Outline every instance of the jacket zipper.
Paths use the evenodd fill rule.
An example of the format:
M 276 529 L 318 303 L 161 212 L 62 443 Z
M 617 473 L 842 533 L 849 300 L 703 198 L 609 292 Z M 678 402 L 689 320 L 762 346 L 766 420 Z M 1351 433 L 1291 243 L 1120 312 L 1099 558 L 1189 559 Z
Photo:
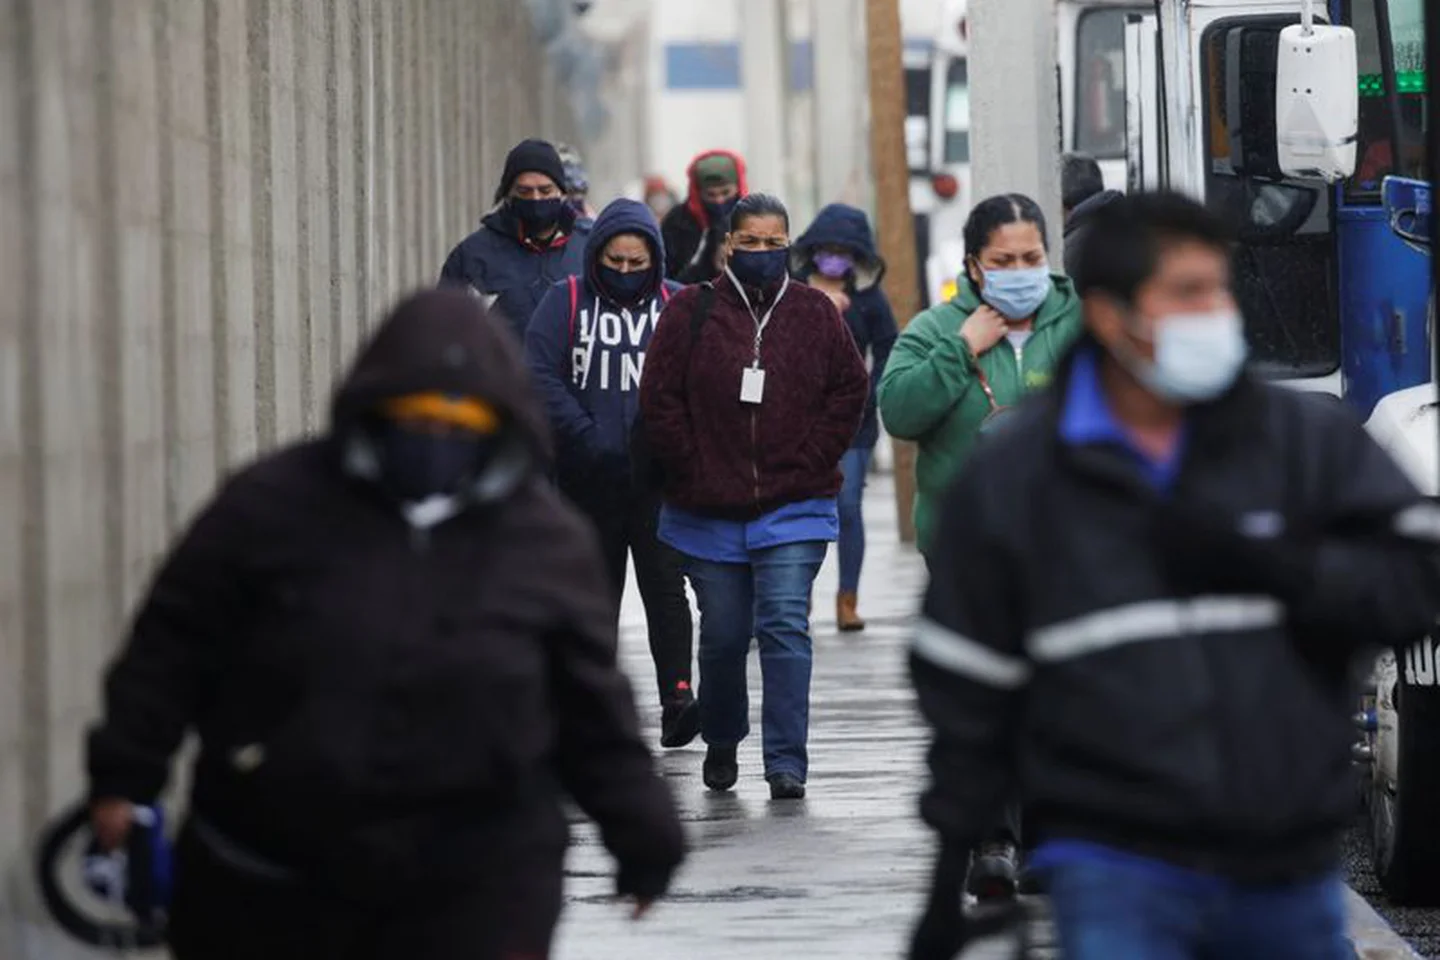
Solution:
M 759 507 L 761 500 L 760 477 L 758 467 L 758 405 L 751 405 L 750 418 L 751 423 L 752 455 L 752 471 L 754 498 L 755 506 Z M 761 350 L 761 343 L 758 334 L 754 345 L 753 367 L 760 370 Z

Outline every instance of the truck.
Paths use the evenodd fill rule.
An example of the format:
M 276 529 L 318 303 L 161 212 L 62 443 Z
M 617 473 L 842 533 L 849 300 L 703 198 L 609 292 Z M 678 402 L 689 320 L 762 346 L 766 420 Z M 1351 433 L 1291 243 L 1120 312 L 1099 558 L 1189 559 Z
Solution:
M 1434 376 L 1434 303 L 1429 252 L 1434 219 L 1427 169 L 1427 90 L 1423 0 L 1157 0 L 1125 15 L 1124 40 L 1126 186 L 1132 189 L 1177 189 L 1197 197 L 1238 226 L 1235 280 L 1256 372 L 1298 389 L 1316 391 L 1350 407 L 1430 498 L 1440 495 L 1440 439 Z M 1436 641 L 1433 635 L 1380 657 L 1357 719 L 1360 735 L 1354 753 L 1361 767 L 1375 872 L 1389 899 L 1402 904 L 1440 904 L 1440 707 Z M 1349 59 L 1335 59 L 1323 74 L 1305 74 L 1295 61 L 1296 23 L 1304 18 L 1347 42 Z M 1313 167 L 1298 160 L 1327 128 L 1337 136 Z M 1305 97 L 1291 80 L 1304 75 Z

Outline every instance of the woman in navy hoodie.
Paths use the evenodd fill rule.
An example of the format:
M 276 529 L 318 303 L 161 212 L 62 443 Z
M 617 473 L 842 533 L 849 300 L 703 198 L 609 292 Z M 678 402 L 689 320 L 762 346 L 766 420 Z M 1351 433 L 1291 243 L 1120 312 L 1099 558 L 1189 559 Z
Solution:
M 896 320 L 880 284 L 885 272 L 885 263 L 876 251 L 869 223 L 862 210 L 842 204 L 831 204 L 822 209 L 810 227 L 791 248 L 790 266 L 793 275 L 830 296 L 840 310 L 862 356 L 870 356 L 870 392 L 861 427 L 841 461 L 843 484 L 838 500 L 839 514 L 839 589 L 837 599 L 837 626 L 842 631 L 860 631 L 866 626 L 857 609 L 859 583 L 865 548 L 862 503 L 866 476 L 879 432 L 875 393 L 898 334 Z
M 545 403 L 555 436 L 557 482 L 562 492 L 590 517 L 598 533 L 615 592 L 617 611 L 626 580 L 627 554 L 633 558 L 643 603 L 662 707 L 662 746 L 680 748 L 698 736 L 700 716 L 692 691 L 692 622 L 678 553 L 658 540 L 659 492 L 644 471 L 632 467 L 631 436 L 640 401 L 639 383 L 650 339 L 665 303 L 679 286 L 664 279 L 665 252 L 658 223 L 646 204 L 619 198 L 604 209 L 591 230 L 583 274 L 555 283 L 537 306 L 525 335 L 525 354 L 532 376 Z

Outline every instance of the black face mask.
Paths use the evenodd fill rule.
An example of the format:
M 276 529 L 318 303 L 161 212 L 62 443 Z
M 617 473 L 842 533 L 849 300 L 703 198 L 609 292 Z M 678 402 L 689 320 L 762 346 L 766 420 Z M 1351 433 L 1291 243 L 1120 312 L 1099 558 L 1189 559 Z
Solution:
M 729 261 L 729 267 L 736 279 L 745 286 L 765 290 L 780 282 L 786 274 L 788 265 L 789 248 L 758 251 L 734 250 Z
M 557 225 L 566 202 L 563 198 L 528 199 L 511 198 L 508 202 L 511 210 L 528 232 L 542 232 Z
M 636 303 L 645 292 L 650 283 L 652 271 L 647 269 L 622 272 L 601 264 L 597 271 L 597 277 L 606 294 L 612 299 L 624 304 Z
M 703 202 L 704 208 L 712 221 L 728 221 L 740 199 L 738 194 L 718 203 Z
M 416 431 L 397 426 L 384 426 L 375 435 L 381 466 L 381 484 L 403 502 L 421 501 L 434 496 L 455 494 L 479 476 L 493 449 L 493 438 L 466 434 L 438 434 Z

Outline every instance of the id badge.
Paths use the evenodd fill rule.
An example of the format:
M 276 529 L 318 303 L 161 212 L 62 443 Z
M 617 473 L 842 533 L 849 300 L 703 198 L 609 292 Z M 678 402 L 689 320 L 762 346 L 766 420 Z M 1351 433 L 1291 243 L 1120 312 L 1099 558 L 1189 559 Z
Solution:
M 742 380 L 740 394 L 741 402 L 749 404 L 760 404 L 763 398 L 765 375 L 765 370 L 754 367 L 747 367 L 742 372 Z

